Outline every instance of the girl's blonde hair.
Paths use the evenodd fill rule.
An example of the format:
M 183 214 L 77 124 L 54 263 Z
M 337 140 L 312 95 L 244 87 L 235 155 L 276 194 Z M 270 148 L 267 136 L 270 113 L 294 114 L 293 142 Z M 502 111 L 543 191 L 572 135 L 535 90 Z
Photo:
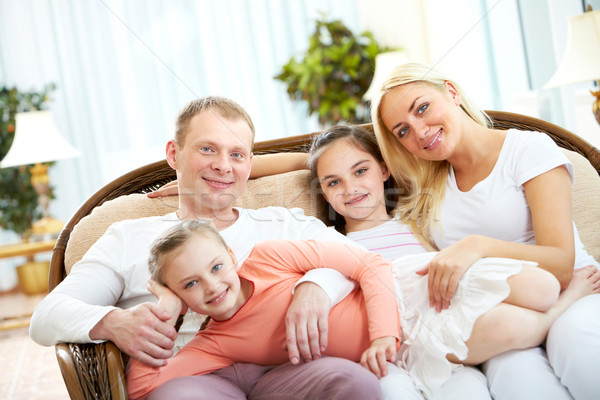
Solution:
M 440 72 L 433 70 L 431 66 L 419 63 L 408 63 L 396 67 L 384 82 L 380 90 L 371 101 L 371 115 L 375 134 L 384 159 L 392 175 L 400 187 L 404 189 L 405 195 L 400 198 L 397 210 L 403 222 L 410 225 L 414 233 L 424 242 L 434 247 L 430 235 L 431 229 L 438 216 L 445 191 L 450 165 L 447 161 L 430 161 L 419 158 L 408 152 L 395 135 L 386 128 L 382 121 L 381 104 L 383 97 L 396 87 L 412 83 L 430 86 L 444 91 L 446 82 L 452 83 L 460 95 L 462 100 L 460 107 L 471 118 L 482 126 L 491 127 L 491 119 L 471 101 L 460 86 Z
M 222 237 L 210 222 L 195 220 L 185 220 L 168 229 L 155 239 L 151 247 L 148 263 L 150 273 L 152 278 L 161 284 L 165 285 L 163 273 L 164 265 L 174 256 L 178 254 L 178 252 L 192 237 L 199 236 L 212 240 L 226 249 L 229 248 Z

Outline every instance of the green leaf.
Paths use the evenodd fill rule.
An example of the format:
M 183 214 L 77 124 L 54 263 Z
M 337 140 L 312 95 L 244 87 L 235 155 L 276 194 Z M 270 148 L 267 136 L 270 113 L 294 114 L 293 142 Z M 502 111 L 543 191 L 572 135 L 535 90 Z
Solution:
M 309 36 L 307 50 L 291 59 L 274 78 L 284 82 L 290 99 L 307 102 L 309 115 L 317 112 L 320 124 L 329 125 L 345 120 L 352 123 L 361 123 L 368 122 L 369 114 L 362 111 L 368 107 L 361 98 L 371 83 L 374 72 L 374 60 L 377 54 L 391 50 L 379 46 L 372 33 L 367 31 L 357 36 L 339 20 L 329 20 L 324 13 L 315 21 L 314 30 Z

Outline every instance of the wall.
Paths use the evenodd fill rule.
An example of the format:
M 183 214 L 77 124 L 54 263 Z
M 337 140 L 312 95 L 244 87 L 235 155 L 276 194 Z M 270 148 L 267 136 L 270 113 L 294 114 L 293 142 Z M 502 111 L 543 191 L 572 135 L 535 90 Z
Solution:
M 435 0 L 412 1 L 408 0 L 358 0 L 365 28 L 373 31 L 376 37 L 387 44 L 404 49 L 408 61 L 420 61 L 429 63 L 446 72 L 460 83 L 482 108 L 518 112 L 547 120 L 571 130 L 600 148 L 600 128 L 590 110 L 592 99 L 588 90 L 593 87 L 591 82 L 549 90 L 542 87 L 555 72 L 565 50 L 567 38 L 567 17 L 582 13 L 584 8 L 582 0 L 457 0 L 453 1 Z M 600 0 L 589 0 L 593 7 L 600 8 Z

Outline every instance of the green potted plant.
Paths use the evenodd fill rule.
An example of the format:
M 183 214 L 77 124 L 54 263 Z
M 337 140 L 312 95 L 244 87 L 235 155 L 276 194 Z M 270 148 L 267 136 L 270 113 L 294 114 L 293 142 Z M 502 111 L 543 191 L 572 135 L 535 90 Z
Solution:
M 38 197 L 30 181 L 31 175 L 28 168 L 22 166 L 18 167 L 0 168 L 0 228 L 13 231 L 19 235 L 26 241 L 28 237 L 33 222 L 41 216 L 41 212 L 38 207 Z M 48 84 L 40 91 L 22 92 L 13 87 L 0 86 L 0 160 L 8 153 L 15 134 L 15 113 L 42 109 L 50 100 L 49 95 L 56 87 L 52 84 Z
M 371 33 L 367 31 L 357 36 L 339 20 L 327 20 L 324 16 L 316 21 L 315 30 L 309 38 L 309 47 L 304 53 L 293 57 L 282 67 L 282 71 L 273 78 L 286 83 L 288 96 L 293 100 L 307 101 L 309 115 L 317 113 L 320 125 L 334 124 L 344 120 L 353 123 L 365 123 L 370 121 L 368 110 L 362 98 L 369 87 L 373 78 L 376 56 L 380 53 L 389 51 L 389 48 L 379 46 Z

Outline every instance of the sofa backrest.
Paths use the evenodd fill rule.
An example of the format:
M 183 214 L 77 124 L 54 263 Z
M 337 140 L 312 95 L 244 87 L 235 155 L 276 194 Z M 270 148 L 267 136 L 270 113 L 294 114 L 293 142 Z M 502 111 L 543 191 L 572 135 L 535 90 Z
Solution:
M 137 193 L 122 196 L 104 203 L 93 210 L 91 214 L 83 218 L 74 228 L 70 236 L 65 252 L 65 269 L 68 274 L 73 266 L 112 223 L 127 219 L 135 219 L 150 216 L 163 215 L 176 211 L 178 207 L 178 197 L 174 196 L 156 199 L 150 199 L 144 194 Z M 303 209 L 305 214 L 313 216 L 325 221 L 327 207 L 321 195 L 317 196 L 310 188 L 311 183 L 309 170 L 302 170 L 276 175 L 268 176 L 250 180 L 243 195 L 235 202 L 235 206 L 252 209 L 268 206 L 279 206 L 289 208 L 298 207 Z
M 575 152 L 567 150 L 563 150 L 573 165 L 575 173 L 575 180 L 572 189 L 572 209 L 573 219 L 578 230 L 581 239 L 587 251 L 598 261 L 600 261 L 600 177 L 597 172 L 588 161 L 585 157 Z

